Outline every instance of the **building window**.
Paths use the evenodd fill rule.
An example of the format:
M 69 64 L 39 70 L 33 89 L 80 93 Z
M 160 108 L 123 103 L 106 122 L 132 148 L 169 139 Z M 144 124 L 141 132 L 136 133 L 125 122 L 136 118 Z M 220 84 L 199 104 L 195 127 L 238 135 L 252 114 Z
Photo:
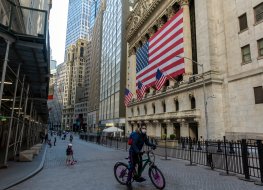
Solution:
M 162 103 L 163 109 L 164 114 L 166 111 L 166 105 L 164 100 Z
M 132 117 L 134 116 L 134 112 L 132 107 L 131 111 Z
M 258 41 L 258 56 L 261 57 L 263 56 L 263 38 L 259 40 Z
M 176 111 L 179 111 L 179 101 L 177 100 L 175 100 L 175 105 Z
M 147 106 L 145 105 L 144 107 L 145 115 L 147 115 Z
M 243 63 L 247 63 L 251 61 L 250 46 L 251 45 L 247 45 L 241 48 L 242 54 L 242 61 Z
M 239 21 L 240 31 L 242 31 L 248 28 L 247 22 L 247 18 L 246 13 L 244 14 L 239 17 Z
M 155 104 L 152 104 L 153 112 L 154 115 L 155 113 Z
M 195 109 L 196 107 L 196 102 L 194 97 L 191 97 L 191 109 Z
M 140 110 L 138 106 L 137 109 L 138 117 L 140 114 Z
M 254 94 L 255 100 L 255 104 L 259 104 L 263 103 L 263 87 L 261 86 L 257 86 L 259 87 L 254 87 Z
M 262 21 L 263 19 L 263 3 L 260 4 L 254 8 L 255 21 L 256 23 Z

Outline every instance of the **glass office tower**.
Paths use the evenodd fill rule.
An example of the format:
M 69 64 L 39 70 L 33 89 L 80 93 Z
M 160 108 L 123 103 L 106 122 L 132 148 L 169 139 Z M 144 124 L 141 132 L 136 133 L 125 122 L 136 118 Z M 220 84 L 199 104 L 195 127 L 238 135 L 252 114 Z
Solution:
M 98 14 L 99 9 L 101 2 L 101 0 L 90 0 L 90 6 L 89 21 L 89 35 L 93 34 L 92 33 L 93 28 L 95 23 L 96 18 Z
M 110 126 L 124 127 L 125 123 L 124 91 L 126 78 L 126 52 L 125 27 L 127 18 L 128 10 L 128 1 L 118 0 L 106 0 L 106 9 L 103 16 L 102 46 L 101 63 L 100 103 L 99 119 L 100 121 L 99 123 L 101 127 Z
M 65 50 L 70 46 L 68 45 L 74 44 L 79 39 L 88 39 L 88 34 L 89 28 L 88 24 L 89 8 L 89 1 L 91 0 L 69 0 L 68 11 L 67 29 L 66 34 L 66 41 Z

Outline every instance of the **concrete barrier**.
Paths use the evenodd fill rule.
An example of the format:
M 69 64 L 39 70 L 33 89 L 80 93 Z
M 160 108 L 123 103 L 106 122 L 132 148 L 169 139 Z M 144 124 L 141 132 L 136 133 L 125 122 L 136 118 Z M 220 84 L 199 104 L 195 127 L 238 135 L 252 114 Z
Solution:
M 35 151 L 33 153 L 34 155 L 38 155 L 40 151 L 41 148 L 40 147 L 36 147 L 34 146 L 29 149 Z
M 19 154 L 19 161 L 24 162 L 29 162 L 33 160 L 34 152 L 34 150 L 23 150 L 25 151 L 21 151 Z

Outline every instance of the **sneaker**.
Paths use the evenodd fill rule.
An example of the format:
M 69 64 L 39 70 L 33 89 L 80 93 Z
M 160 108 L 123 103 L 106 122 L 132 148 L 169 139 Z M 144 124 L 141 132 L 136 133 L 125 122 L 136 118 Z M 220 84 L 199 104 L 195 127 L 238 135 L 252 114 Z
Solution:
M 137 182 L 141 182 L 146 181 L 146 179 L 142 177 L 140 177 L 134 180 Z

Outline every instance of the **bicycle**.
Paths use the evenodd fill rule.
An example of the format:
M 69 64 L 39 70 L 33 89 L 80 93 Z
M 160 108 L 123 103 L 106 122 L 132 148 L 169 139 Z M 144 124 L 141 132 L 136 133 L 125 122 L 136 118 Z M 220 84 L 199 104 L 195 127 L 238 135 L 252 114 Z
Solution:
M 135 169 L 132 176 L 132 183 L 135 179 L 133 178 L 136 176 L 141 176 L 141 175 L 148 164 L 149 166 L 148 174 L 151 180 L 151 181 L 156 188 L 161 190 L 165 188 L 165 179 L 161 171 L 155 164 L 155 156 L 153 152 L 153 149 L 150 149 L 150 150 L 143 152 L 147 154 L 147 158 L 143 158 L 142 161 L 143 164 L 142 167 L 141 171 L 137 171 L 136 167 Z M 129 168 L 131 167 L 130 164 L 130 160 L 128 164 L 121 162 L 117 162 L 114 167 L 114 174 L 116 179 L 120 184 L 125 185 L 127 181 Z M 127 158 L 125 159 L 130 159 L 128 158 Z

